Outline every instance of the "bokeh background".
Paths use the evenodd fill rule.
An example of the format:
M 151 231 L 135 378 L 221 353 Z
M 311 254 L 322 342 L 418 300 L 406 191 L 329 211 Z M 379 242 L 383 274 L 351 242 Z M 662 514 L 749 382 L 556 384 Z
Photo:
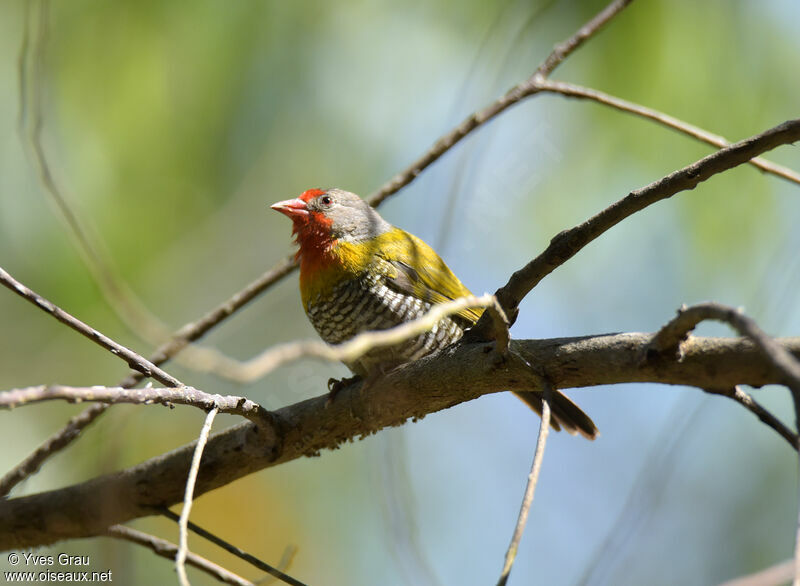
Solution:
M 153 348 L 120 322 L 94 282 L 65 223 L 44 188 L 31 155 L 30 131 L 38 108 L 43 124 L 42 142 L 56 181 L 77 216 L 102 243 L 106 256 L 145 306 L 173 329 L 202 315 L 291 252 L 290 223 L 267 206 L 311 187 L 337 186 L 367 195 L 429 147 L 439 136 L 532 72 L 556 42 L 568 36 L 605 4 L 597 1 L 222 2 L 74 1 L 50 3 L 45 34 L 37 35 L 41 4 L 6 0 L 0 6 L 0 266 L 60 306 L 145 356 Z M 570 392 L 596 421 L 603 435 L 593 443 L 561 434 L 551 435 L 530 520 L 511 579 L 511 584 L 713 584 L 782 560 L 792 553 L 797 505 L 797 462 L 784 441 L 733 402 L 692 389 L 626 384 Z M 498 393 L 320 455 L 256 474 L 197 499 L 192 520 L 273 564 L 290 544 L 299 547 L 289 572 L 309 584 L 494 584 L 514 525 L 534 446 L 539 421 L 510 395 Z M 543 95 L 519 105 L 467 139 L 380 209 L 385 218 L 431 242 L 473 292 L 493 291 L 559 233 L 629 192 L 709 153 L 711 149 L 672 131 L 594 104 Z M 542 282 L 525 300 L 512 334 L 519 339 L 658 329 L 682 303 L 712 300 L 743 307 L 772 335 L 800 334 L 800 187 L 742 166 L 626 220 Z M 665 0 L 635 3 L 553 75 L 660 109 L 735 141 L 799 115 L 800 5 L 794 0 L 722 1 Z M 40 384 L 116 384 L 127 372 L 121 362 L 7 291 L 0 291 L 0 389 Z M 136 463 L 195 439 L 204 415 L 192 408 L 117 406 L 13 495 L 21 495 L 66 485 Z M 243 360 L 278 342 L 316 337 L 301 310 L 294 274 L 207 336 L 202 342 Z M 167 371 L 210 392 L 244 394 L 271 409 L 324 393 L 327 377 L 347 374 L 343 366 L 306 361 L 284 367 L 259 382 L 242 387 L 171 364 Z M 113 570 L 115 584 L 169 584 L 175 579 L 171 563 L 134 546 L 99 538 L 60 544 L 44 551 L 91 555 L 93 570 Z M 0 470 L 8 470 L 83 406 L 51 403 L 0 413 Z M 192 536 L 192 548 L 253 580 L 259 572 Z M 790 422 L 791 408 L 785 389 L 765 388 L 755 396 Z M 18 64 L 27 31 L 29 56 L 41 55 L 41 76 L 28 60 L 26 92 L 21 92 Z M 163 519 L 142 519 L 131 525 L 177 541 L 177 528 Z M 767 156 L 800 170 L 798 147 L 783 147 Z M 726 328 L 703 325 L 701 334 L 728 335 Z M 213 581 L 189 569 L 194 584 Z M 216 431 L 237 421 L 219 416 Z

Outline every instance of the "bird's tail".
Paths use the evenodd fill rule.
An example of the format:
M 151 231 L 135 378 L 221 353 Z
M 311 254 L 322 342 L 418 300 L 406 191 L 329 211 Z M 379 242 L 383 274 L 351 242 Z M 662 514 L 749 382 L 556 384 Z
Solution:
M 595 439 L 599 434 L 597 427 L 590 417 L 576 404 L 560 391 L 554 390 L 550 404 L 551 410 L 551 427 L 558 431 L 562 429 L 573 436 L 579 433 L 589 440 Z M 514 394 L 541 416 L 543 407 L 542 398 L 542 392 L 515 392 Z

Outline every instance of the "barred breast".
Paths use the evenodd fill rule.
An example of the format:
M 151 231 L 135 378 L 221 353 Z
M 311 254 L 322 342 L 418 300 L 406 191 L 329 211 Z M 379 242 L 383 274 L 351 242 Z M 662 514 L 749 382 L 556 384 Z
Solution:
M 431 304 L 409 295 L 401 293 L 387 286 L 382 275 L 369 272 L 362 278 L 345 281 L 334 287 L 328 295 L 310 300 L 307 310 L 308 317 L 322 339 L 331 344 L 337 344 L 348 340 L 361 332 L 387 329 L 418 318 L 430 309 Z M 345 363 L 355 374 L 366 376 L 378 372 L 386 372 L 397 365 L 418 359 L 458 340 L 463 334 L 463 328 L 455 321 L 447 317 L 438 322 L 431 330 L 392 347 L 373 349 L 355 362 Z

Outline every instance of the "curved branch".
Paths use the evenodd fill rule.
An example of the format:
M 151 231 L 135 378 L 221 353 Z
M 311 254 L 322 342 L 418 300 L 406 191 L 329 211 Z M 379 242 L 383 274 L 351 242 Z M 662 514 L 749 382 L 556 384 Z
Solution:
M 652 382 L 713 388 L 743 384 L 758 386 L 783 381 L 783 375 L 749 339 L 693 337 L 684 343 L 682 360 L 657 355 L 642 361 L 653 335 L 634 333 L 574 338 L 513 341 L 506 362 L 497 363 L 492 343 L 463 343 L 400 368 L 373 383 L 363 396 L 358 384 L 342 389 L 333 403 L 326 407 L 327 395 L 303 401 L 273 412 L 271 425 L 258 426 L 248 421 L 210 437 L 194 491 L 197 496 L 251 473 L 335 446 L 347 441 L 500 390 L 535 391 L 528 363 L 536 365 L 556 389 L 628 382 Z M 194 446 L 190 444 L 128 469 L 61 489 L 0 502 L 0 549 L 32 547 L 65 539 L 102 534 L 111 525 L 154 514 L 181 500 Z M 800 356 L 800 337 L 777 341 L 795 356 Z
M 723 137 L 715 134 L 665 113 L 597 90 L 570 83 L 547 79 L 538 80 L 538 86 L 542 92 L 552 93 L 574 98 L 590 100 L 653 121 L 717 148 L 723 148 L 732 144 Z M 769 173 L 793 183 L 800 184 L 800 174 L 791 169 L 760 157 L 752 158 L 748 163 L 764 172 Z

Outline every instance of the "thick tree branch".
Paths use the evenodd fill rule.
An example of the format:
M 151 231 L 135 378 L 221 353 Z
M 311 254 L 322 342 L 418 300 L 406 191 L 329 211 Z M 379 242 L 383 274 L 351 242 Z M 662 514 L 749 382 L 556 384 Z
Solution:
M 353 438 L 367 436 L 385 427 L 395 425 L 500 390 L 535 391 L 528 363 L 535 365 L 556 389 L 630 382 L 652 382 L 713 388 L 743 384 L 758 386 L 783 381 L 783 375 L 750 340 L 742 339 L 693 337 L 684 343 L 681 361 L 660 355 L 642 361 L 653 335 L 633 333 L 560 339 L 512 341 L 507 360 L 499 365 L 492 355 L 493 343 L 464 343 L 395 370 L 373 384 L 362 397 L 359 384 L 341 390 L 334 402 L 326 408 L 327 394 L 274 411 L 271 426 L 258 426 L 248 421 L 212 436 L 205 451 L 194 494 L 200 495 L 256 471 L 334 447 Z M 194 447 L 192 443 L 129 469 L 61 489 L 0 502 L 0 549 L 31 547 L 64 539 L 101 534 L 112 525 L 155 513 L 182 500 L 185 481 Z M 782 347 L 800 357 L 800 337 L 778 340 Z
M 769 336 L 750 318 L 737 309 L 713 302 L 707 302 L 688 307 L 684 306 L 679 309 L 676 317 L 666 324 L 654 337 L 649 352 L 653 351 L 673 354 L 680 358 L 680 346 L 699 323 L 706 320 L 714 320 L 726 323 L 736 330 L 739 334 L 752 340 L 773 364 L 784 376 L 781 382 L 791 388 L 795 394 L 800 394 L 800 362 Z

